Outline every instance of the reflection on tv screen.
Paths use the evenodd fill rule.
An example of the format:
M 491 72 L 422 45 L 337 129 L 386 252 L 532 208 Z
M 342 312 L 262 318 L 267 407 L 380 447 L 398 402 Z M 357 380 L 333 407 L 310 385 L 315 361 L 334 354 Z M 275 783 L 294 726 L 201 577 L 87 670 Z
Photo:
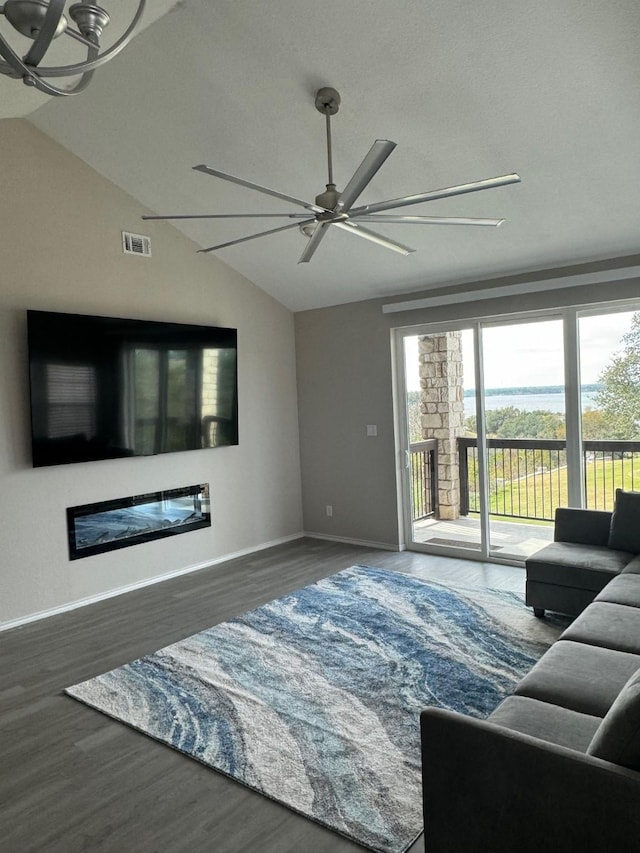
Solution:
M 217 447 L 238 444 L 237 391 L 237 335 L 235 329 L 30 311 L 28 315 L 32 427 L 33 465 L 38 466 Z

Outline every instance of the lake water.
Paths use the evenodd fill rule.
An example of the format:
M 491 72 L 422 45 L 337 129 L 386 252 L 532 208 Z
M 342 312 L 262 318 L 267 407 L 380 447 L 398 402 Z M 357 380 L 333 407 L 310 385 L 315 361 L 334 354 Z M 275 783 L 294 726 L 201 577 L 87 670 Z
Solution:
M 485 396 L 485 409 L 492 410 L 511 406 L 524 411 L 532 411 L 539 410 L 564 413 L 565 409 L 564 393 L 548 393 L 544 394 L 498 395 Z M 475 397 L 464 397 L 464 404 L 465 417 L 475 415 Z M 582 408 L 595 407 L 593 400 L 596 392 L 582 392 Z

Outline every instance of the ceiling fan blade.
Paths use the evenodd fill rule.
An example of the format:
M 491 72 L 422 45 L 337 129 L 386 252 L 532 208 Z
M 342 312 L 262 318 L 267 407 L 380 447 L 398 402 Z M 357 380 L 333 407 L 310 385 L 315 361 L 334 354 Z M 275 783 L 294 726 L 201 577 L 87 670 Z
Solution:
M 256 214 L 206 214 L 184 215 L 144 215 L 140 218 L 146 220 L 167 220 L 190 219 L 223 219 L 246 218 L 287 218 L 291 219 L 296 218 L 308 219 L 310 214 L 294 213 L 260 213 Z
M 328 227 L 331 223 L 327 221 L 318 222 L 318 223 L 313 234 L 309 239 L 307 244 L 299 259 L 298 263 L 308 263 L 316 250 L 319 244 L 327 232 L 328 231 Z
M 194 170 L 202 172 L 260 192 L 305 208 L 314 212 L 326 212 L 325 209 L 315 204 L 304 201 L 291 196 L 286 195 L 270 189 L 236 177 L 211 168 L 203 164 L 192 167 Z
M 406 256 L 412 253 L 416 250 L 406 246 L 397 242 L 392 241 L 377 233 L 350 221 L 331 223 L 343 230 L 356 235 Z
M 292 223 L 273 229 L 268 230 L 213 246 L 203 249 L 198 250 L 199 253 L 206 253 L 218 250 L 230 246 L 245 242 L 264 236 L 276 233 L 299 226 L 308 222 L 313 222 L 314 218 L 308 218 L 308 219 Z
M 338 207 L 347 212 L 397 145 L 389 140 L 376 140 L 351 178 L 341 195 Z
M 399 224 L 403 223 L 414 224 L 439 225 L 473 225 L 498 227 L 506 220 L 502 219 L 477 218 L 461 217 L 447 217 L 400 215 L 361 214 L 353 218 L 360 222 L 373 222 Z
M 360 207 L 350 211 L 350 216 L 357 216 L 361 214 L 379 212 L 395 208 L 454 196 L 521 182 L 521 177 L 515 173 L 507 175 L 432 191 L 420 194 L 404 197 Z

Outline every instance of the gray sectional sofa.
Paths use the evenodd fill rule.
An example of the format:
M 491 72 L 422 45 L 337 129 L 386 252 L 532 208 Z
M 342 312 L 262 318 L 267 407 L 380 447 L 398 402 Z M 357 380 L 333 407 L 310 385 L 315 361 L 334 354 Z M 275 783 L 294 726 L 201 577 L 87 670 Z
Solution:
M 543 616 L 546 609 L 577 616 L 607 583 L 627 566 L 640 552 L 640 493 L 618 490 L 616 494 L 615 512 L 568 508 L 558 508 L 555 513 L 554 542 L 544 547 L 526 560 L 526 604 L 534 608 L 535 615 Z
M 421 715 L 426 853 L 531 853 L 546 850 L 556 853 L 640 853 L 640 559 L 627 550 L 624 564 L 606 578 L 599 593 L 586 590 L 594 598 L 487 720 L 482 721 L 440 709 L 427 709 Z M 633 530 L 640 537 L 640 522 Z M 632 535 L 625 544 L 635 545 Z

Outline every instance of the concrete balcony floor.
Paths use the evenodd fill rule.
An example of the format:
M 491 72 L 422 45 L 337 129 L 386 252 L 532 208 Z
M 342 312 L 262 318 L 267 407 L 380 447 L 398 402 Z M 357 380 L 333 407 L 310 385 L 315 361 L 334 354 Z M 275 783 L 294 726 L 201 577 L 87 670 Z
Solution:
M 497 557 L 521 562 L 536 551 L 553 540 L 553 523 L 525 523 L 516 519 L 510 520 L 506 519 L 496 520 L 492 518 L 490 522 L 490 537 L 492 553 Z M 475 551 L 480 550 L 480 521 L 478 516 L 469 516 L 450 521 L 428 518 L 415 522 L 413 526 L 413 536 L 414 542 L 427 545 L 447 546 Z

